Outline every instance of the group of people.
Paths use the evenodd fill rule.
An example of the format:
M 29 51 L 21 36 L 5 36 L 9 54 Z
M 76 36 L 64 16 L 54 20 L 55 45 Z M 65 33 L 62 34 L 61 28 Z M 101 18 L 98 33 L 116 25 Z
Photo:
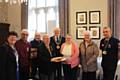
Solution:
M 77 43 L 72 40 L 72 36 L 68 34 L 64 37 L 60 35 L 60 28 L 55 28 L 54 30 L 54 34 L 51 38 L 48 34 L 43 34 L 42 40 L 40 33 L 35 33 L 35 35 L 34 39 L 30 42 L 27 41 L 29 34 L 27 30 L 23 29 L 21 32 L 21 37 L 18 41 L 18 36 L 16 32 L 14 31 L 9 32 L 9 33 L 5 42 L 1 47 L 0 45 L 0 80 L 27 80 L 31 77 L 35 80 L 35 76 L 38 69 L 39 75 L 38 73 L 39 79 L 40 80 L 63 80 L 64 77 L 64 80 L 77 80 L 77 75 L 78 69 L 81 65 L 82 71 L 82 80 L 96 80 L 97 62 L 97 58 L 99 55 L 99 49 L 102 53 L 102 61 L 101 65 L 103 69 L 103 80 L 114 80 L 114 76 L 117 65 L 118 59 L 119 59 L 118 52 L 118 46 L 119 40 L 113 37 L 112 34 L 111 29 L 108 27 L 104 27 L 103 30 L 103 35 L 104 37 L 100 42 L 100 50 L 96 44 L 91 38 L 89 30 L 84 32 L 84 37 L 83 41 L 79 44 L 79 48 L 77 44 Z M 62 71 L 63 68 L 63 73 Z

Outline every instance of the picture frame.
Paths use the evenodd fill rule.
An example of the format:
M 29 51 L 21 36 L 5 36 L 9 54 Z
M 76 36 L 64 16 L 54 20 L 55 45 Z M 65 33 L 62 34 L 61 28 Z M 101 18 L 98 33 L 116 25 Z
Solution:
M 83 24 L 87 24 L 87 12 L 85 11 L 81 12 L 76 12 L 76 24 L 79 25 Z
M 100 27 L 98 26 L 90 26 L 89 29 L 91 36 L 92 39 L 100 39 Z
M 100 24 L 101 22 L 101 20 L 100 11 L 89 11 L 89 23 L 92 24 Z
M 83 27 L 79 26 L 81 27 L 77 27 L 76 32 L 76 39 L 83 39 L 84 38 L 84 34 L 83 34 L 85 30 L 86 32 L 87 28 L 86 26 L 81 26 Z

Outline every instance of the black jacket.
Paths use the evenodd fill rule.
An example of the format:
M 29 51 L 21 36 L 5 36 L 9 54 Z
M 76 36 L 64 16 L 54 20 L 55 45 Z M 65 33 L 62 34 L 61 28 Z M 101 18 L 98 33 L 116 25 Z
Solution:
M 105 66 L 103 67 L 107 66 L 111 67 L 111 68 L 117 65 L 118 59 L 118 46 L 119 40 L 113 37 L 111 37 L 108 42 L 105 42 L 105 39 L 102 39 L 100 43 L 100 48 L 102 51 L 102 53 L 104 52 L 103 51 L 106 51 L 107 53 L 108 54 L 102 54 L 102 62 L 102 66 Z M 104 48 L 106 47 L 106 49 Z M 108 46 L 106 46 L 106 45 L 107 45 Z
M 51 36 L 53 37 L 50 37 L 50 44 L 52 45 L 53 49 L 56 54 L 56 57 L 63 56 L 60 54 L 60 50 L 61 46 L 65 41 L 65 38 L 61 36 L 60 37 L 60 41 L 59 39 L 60 43 L 59 46 L 60 48 L 58 50 L 57 48 L 57 44 L 55 40 L 55 36 Z
M 51 58 L 54 57 L 54 51 L 53 53 L 52 48 L 50 45 L 51 55 L 50 53 L 46 47 L 44 43 L 41 43 L 39 47 L 38 48 L 38 58 L 39 68 L 39 72 L 43 74 L 49 75 L 50 74 L 54 71 L 54 63 L 51 62 Z
M 16 71 L 17 67 L 16 58 L 14 54 L 14 50 L 7 44 L 6 43 L 4 44 L 0 47 L 0 80 L 16 80 Z
M 38 48 L 38 46 L 42 43 L 41 39 L 40 41 L 36 41 L 35 39 L 30 42 L 32 48 Z

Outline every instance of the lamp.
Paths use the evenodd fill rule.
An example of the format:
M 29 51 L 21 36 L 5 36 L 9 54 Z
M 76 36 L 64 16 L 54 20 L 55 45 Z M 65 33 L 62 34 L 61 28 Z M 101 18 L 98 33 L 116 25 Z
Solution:
M 14 4 L 19 4 L 19 5 L 23 3 L 27 4 L 28 0 L 0 0 L 0 4 L 2 2 L 4 2 L 11 5 Z

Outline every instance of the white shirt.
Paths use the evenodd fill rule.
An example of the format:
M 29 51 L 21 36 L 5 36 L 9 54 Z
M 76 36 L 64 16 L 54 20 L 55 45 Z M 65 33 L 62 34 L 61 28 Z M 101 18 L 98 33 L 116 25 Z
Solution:
M 72 54 L 71 47 L 72 49 L 72 44 L 65 44 L 65 45 L 63 49 L 62 53 L 65 58 L 69 58 Z

